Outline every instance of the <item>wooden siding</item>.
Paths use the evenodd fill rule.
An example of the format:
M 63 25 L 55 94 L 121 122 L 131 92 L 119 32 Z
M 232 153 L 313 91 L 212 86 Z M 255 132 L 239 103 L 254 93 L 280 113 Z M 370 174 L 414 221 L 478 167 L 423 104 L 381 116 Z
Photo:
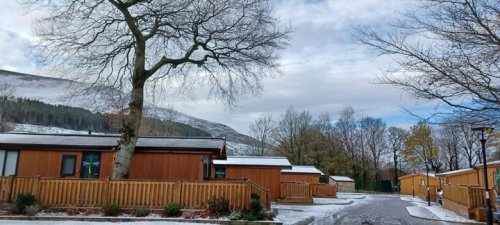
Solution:
M 281 187 L 280 184 L 281 168 L 277 167 L 256 167 L 234 166 L 226 166 L 226 179 L 241 179 L 248 178 L 253 182 L 267 189 L 271 189 L 271 199 L 275 200 L 280 197 L 280 191 Z
M 439 178 L 443 180 L 442 184 L 465 185 L 463 186 L 479 186 L 479 182 L 478 171 L 476 170 L 473 170 L 462 173 L 438 176 Z
M 407 175 L 399 178 L 400 184 L 400 193 L 403 194 L 409 195 L 416 194 L 418 193 L 418 189 L 422 182 L 427 183 L 427 176 L 422 174 L 410 174 L 412 175 Z M 438 178 L 429 176 L 429 186 L 433 186 L 435 187 L 439 186 L 439 182 Z
M 202 159 L 204 155 L 211 155 L 212 158 L 217 158 L 219 154 L 211 152 L 187 152 L 147 151 L 138 151 L 133 155 L 129 177 L 133 179 L 173 180 L 203 180 L 203 166 Z M 75 175 L 67 178 L 79 178 L 80 174 L 82 155 L 82 151 L 65 149 L 54 150 L 48 149 L 25 149 L 20 151 L 17 174 L 18 176 L 35 177 L 33 176 L 52 177 L 60 177 L 62 155 L 76 155 L 76 166 Z M 114 156 L 114 152 L 108 151 L 101 151 L 100 179 L 112 176 L 112 165 Z
M 495 176 L 497 173 L 497 169 L 500 168 L 500 165 L 491 165 L 493 166 L 488 166 L 487 170 L 488 180 L 488 188 L 490 189 L 494 187 L 495 183 Z M 484 187 L 483 176 L 483 168 L 482 166 L 480 167 L 476 167 L 476 169 L 478 173 L 479 181 L 479 185 L 480 187 Z
M 320 181 L 320 175 L 318 174 L 313 174 L 293 173 L 281 173 L 281 182 L 296 182 L 315 183 L 319 183 Z

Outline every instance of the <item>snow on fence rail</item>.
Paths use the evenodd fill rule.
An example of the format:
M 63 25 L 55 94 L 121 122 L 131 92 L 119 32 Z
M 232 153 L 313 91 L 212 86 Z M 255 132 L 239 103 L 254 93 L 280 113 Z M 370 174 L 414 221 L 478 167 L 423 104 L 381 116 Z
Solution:
M 252 182 L 240 180 L 236 181 L 163 181 L 139 180 L 86 179 L 50 178 L 32 177 L 0 177 L 0 200 L 9 202 L 14 201 L 18 194 L 30 192 L 35 195 L 42 206 L 49 207 L 99 207 L 111 202 L 116 203 L 125 208 L 140 206 L 147 206 L 153 208 L 159 208 L 170 202 L 178 202 L 184 208 L 201 209 L 204 203 L 212 197 L 222 197 L 228 200 L 231 209 L 244 209 L 248 207 L 252 193 L 257 192 L 258 188 Z M 259 190 L 258 194 L 266 207 L 269 207 L 269 190 Z

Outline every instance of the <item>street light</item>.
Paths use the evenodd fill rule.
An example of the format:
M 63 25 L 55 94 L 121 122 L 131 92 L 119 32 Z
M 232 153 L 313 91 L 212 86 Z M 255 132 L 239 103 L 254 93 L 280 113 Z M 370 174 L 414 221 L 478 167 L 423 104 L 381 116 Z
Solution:
M 489 189 L 488 180 L 487 170 L 486 153 L 485 146 L 486 140 L 484 136 L 484 132 L 486 131 L 490 132 L 493 131 L 493 128 L 484 126 L 479 126 L 475 127 L 472 127 L 472 131 L 480 131 L 481 133 L 481 138 L 480 140 L 482 148 L 483 166 L 483 176 L 485 193 L 487 217 L 487 224 L 489 225 L 493 225 L 492 210 L 490 203 L 490 197 L 488 189 Z
M 426 161 L 425 160 L 426 172 L 427 180 L 426 184 L 427 192 L 427 198 L 428 206 L 431 206 L 430 201 L 430 195 L 429 180 L 429 170 L 428 163 L 430 162 Z

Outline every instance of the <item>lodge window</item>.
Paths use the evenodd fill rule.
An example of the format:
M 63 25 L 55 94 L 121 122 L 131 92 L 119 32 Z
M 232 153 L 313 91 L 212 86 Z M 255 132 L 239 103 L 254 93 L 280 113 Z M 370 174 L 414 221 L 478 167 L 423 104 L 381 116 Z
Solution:
M 68 176 L 73 176 L 75 175 L 76 161 L 76 155 L 62 155 L 61 166 L 61 177 Z
M 203 157 L 203 161 L 202 159 L 203 165 L 203 178 L 204 180 L 208 180 L 210 179 L 210 175 L 211 163 L 210 156 L 206 155 L 204 156 Z
M 17 167 L 18 161 L 19 151 L 15 150 L 0 150 L 0 175 L 3 176 L 17 175 Z
M 223 167 L 216 167 L 215 170 L 215 178 L 218 179 L 225 179 L 225 168 Z

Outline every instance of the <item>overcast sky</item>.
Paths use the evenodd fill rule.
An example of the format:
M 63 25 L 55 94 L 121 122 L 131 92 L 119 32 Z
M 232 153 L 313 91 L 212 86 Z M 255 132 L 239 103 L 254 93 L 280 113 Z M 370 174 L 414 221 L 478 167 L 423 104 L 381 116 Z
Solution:
M 418 112 L 425 112 L 432 108 L 431 104 L 424 105 L 399 90 L 387 85 L 374 84 L 376 77 L 393 62 L 388 56 L 381 57 L 366 47 L 356 44 L 353 38 L 353 26 L 368 26 L 377 30 L 387 30 L 390 24 L 406 9 L 411 8 L 411 1 L 392 0 L 276 0 L 274 4 L 275 13 L 283 22 L 292 26 L 294 31 L 290 45 L 282 54 L 282 75 L 277 77 L 264 80 L 264 91 L 258 96 L 248 96 L 238 101 L 238 107 L 231 111 L 227 110 L 224 105 L 212 99 L 207 99 L 202 92 L 194 98 L 190 97 L 180 98 L 176 97 L 168 102 L 178 111 L 212 121 L 226 124 L 243 133 L 247 133 L 249 124 L 262 114 L 272 113 L 276 118 L 290 106 L 294 106 L 298 110 L 308 110 L 315 116 L 328 111 L 334 120 L 338 118 L 339 111 L 346 106 L 352 106 L 359 115 L 367 115 L 384 119 L 390 125 L 407 127 L 417 121 L 403 111 L 402 107 Z M 17 4 L 15 0 L 3 0 L 0 10 L 0 69 L 36 74 L 36 60 L 29 47 L 36 41 L 32 34 L 31 22 L 38 17 L 37 13 L 26 14 Z

